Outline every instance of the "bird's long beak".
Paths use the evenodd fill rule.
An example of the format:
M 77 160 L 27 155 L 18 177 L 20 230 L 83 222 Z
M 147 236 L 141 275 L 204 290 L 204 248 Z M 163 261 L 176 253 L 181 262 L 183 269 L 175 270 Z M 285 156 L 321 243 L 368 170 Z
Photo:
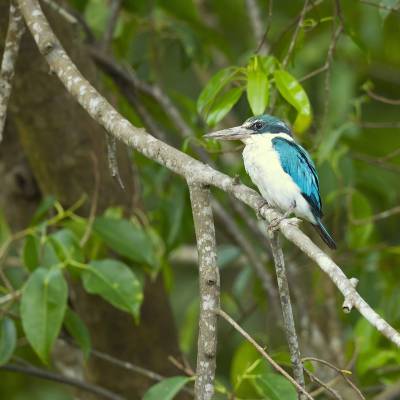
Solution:
M 207 134 L 202 137 L 204 137 L 208 139 L 223 140 L 239 140 L 244 139 L 248 137 L 252 134 L 252 131 L 241 126 L 237 126 L 239 127 L 235 127 L 218 131 L 210 133 Z

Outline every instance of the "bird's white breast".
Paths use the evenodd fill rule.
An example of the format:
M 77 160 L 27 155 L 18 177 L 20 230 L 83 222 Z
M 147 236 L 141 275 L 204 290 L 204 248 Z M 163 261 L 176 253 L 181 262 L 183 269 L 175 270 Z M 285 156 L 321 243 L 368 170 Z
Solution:
M 315 221 L 308 204 L 302 195 L 299 188 L 288 174 L 283 169 L 280 162 L 279 155 L 272 146 L 272 139 L 278 137 L 282 137 L 287 140 L 293 140 L 290 136 L 283 134 L 256 134 L 244 140 L 245 146 L 243 153 L 243 157 L 245 168 L 247 172 L 265 200 L 272 206 L 278 208 L 284 212 L 288 210 L 296 203 L 294 214 L 311 222 Z

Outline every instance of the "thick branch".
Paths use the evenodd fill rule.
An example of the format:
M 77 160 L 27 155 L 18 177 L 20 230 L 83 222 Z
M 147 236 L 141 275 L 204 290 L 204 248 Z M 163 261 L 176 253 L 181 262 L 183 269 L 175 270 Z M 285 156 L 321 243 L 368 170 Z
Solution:
M 293 370 L 293 374 L 296 381 L 301 387 L 305 388 L 305 382 L 298 340 L 296 332 L 292 309 L 289 289 L 285 266 L 284 257 L 280 243 L 278 232 L 271 232 L 270 239 L 276 273 L 280 299 L 282 309 L 284 326 L 287 341 Z M 303 393 L 299 393 L 299 399 L 302 400 L 305 398 Z
M 15 72 L 15 67 L 20 45 L 20 41 L 25 29 L 24 23 L 15 1 L 11 0 L 10 5 L 9 22 L 0 72 L 0 142 L 1 142 L 6 119 L 7 109 L 12 87 L 12 82 Z
M 217 332 L 217 316 L 216 311 L 219 307 L 219 290 L 220 284 L 217 263 L 215 232 L 209 189 L 197 183 L 189 183 L 190 194 L 197 244 L 199 264 L 200 306 L 199 329 L 197 359 L 195 390 L 195 396 L 197 400 L 211 400 L 214 393 L 214 383 L 216 364 Z
M 229 193 L 252 208 L 257 212 L 266 202 L 253 190 L 237 182 L 228 176 L 198 161 L 153 137 L 140 128 L 135 127 L 118 113 L 83 77 L 72 62 L 53 33 L 43 13 L 37 0 L 18 0 L 23 15 L 41 52 L 54 72 L 69 91 L 89 114 L 109 132 L 128 146 L 137 150 L 149 158 L 178 174 L 184 176 L 187 180 L 214 186 Z M 286 220 L 282 220 L 279 227 L 284 236 L 295 244 L 306 254 L 318 264 L 323 271 L 327 273 L 346 299 L 348 299 L 373 326 L 395 344 L 400 347 L 400 334 L 395 330 L 370 307 L 361 297 L 339 267 L 298 228 Z M 270 208 L 262 207 L 261 214 L 269 223 L 280 217 L 279 213 Z

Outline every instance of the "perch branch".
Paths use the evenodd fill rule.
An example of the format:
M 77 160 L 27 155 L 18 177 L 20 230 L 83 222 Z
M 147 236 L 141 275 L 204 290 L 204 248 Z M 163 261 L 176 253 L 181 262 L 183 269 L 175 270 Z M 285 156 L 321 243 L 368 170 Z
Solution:
M 305 388 L 305 382 L 298 340 L 294 320 L 290 297 L 289 287 L 285 267 L 284 257 L 279 238 L 279 234 L 275 231 L 270 233 L 270 242 L 273 256 L 277 279 L 280 300 L 283 316 L 284 328 L 289 349 L 290 357 L 292 365 L 294 378 L 301 387 Z M 299 399 L 304 400 L 304 395 L 299 392 Z
M 6 118 L 8 104 L 12 88 L 12 81 L 15 73 L 16 63 L 20 45 L 20 41 L 25 29 L 24 23 L 16 2 L 13 0 L 10 2 L 9 21 L 4 50 L 0 71 L 0 142 L 2 141 Z
M 197 183 L 188 182 L 189 186 L 193 217 L 196 235 L 199 265 L 200 306 L 199 327 L 197 360 L 195 390 L 195 398 L 198 400 L 211 400 L 214 393 L 214 384 L 216 364 L 217 334 L 217 316 L 216 311 L 219 307 L 219 297 L 220 283 L 217 262 L 215 231 L 209 188 Z
M 144 129 L 135 127 L 118 113 L 89 83 L 80 73 L 68 56 L 51 29 L 43 13 L 37 0 L 18 0 L 23 15 L 40 51 L 48 62 L 52 71 L 57 75 L 68 91 L 96 121 L 119 140 L 140 152 L 145 156 L 184 177 L 189 181 L 214 186 L 232 195 L 256 211 L 260 210 L 265 201 L 258 193 L 228 176 L 162 142 L 149 134 Z M 344 296 L 374 327 L 400 348 L 400 334 L 387 322 L 376 313 L 357 292 L 343 272 L 326 253 L 313 243 L 311 239 L 298 228 L 286 220 L 282 220 L 278 228 L 286 238 L 297 246 L 327 274 Z M 262 207 L 261 215 L 269 223 L 280 217 L 279 213 L 270 208 Z

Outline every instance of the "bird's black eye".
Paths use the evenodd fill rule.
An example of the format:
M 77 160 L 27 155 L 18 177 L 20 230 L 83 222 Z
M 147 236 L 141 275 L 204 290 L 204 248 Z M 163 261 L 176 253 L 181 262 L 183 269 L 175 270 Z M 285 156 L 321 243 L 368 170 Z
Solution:
M 262 129 L 263 127 L 263 123 L 260 121 L 256 121 L 258 122 L 255 122 L 252 126 L 253 129 L 258 130 Z

